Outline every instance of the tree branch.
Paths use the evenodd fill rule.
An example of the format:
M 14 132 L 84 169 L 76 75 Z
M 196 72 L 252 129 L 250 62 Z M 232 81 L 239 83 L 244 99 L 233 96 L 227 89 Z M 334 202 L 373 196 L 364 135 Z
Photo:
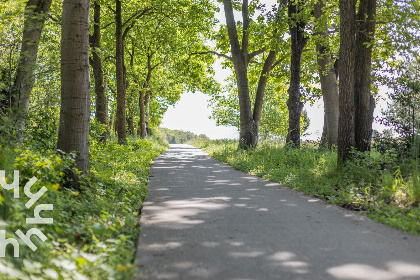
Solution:
M 274 63 L 271 68 L 272 69 L 273 69 L 279 64 L 284 61 L 284 60 L 290 56 L 290 54 L 287 54 L 287 55 L 283 57 L 275 62 Z
M 271 50 L 268 55 L 264 63 L 260 76 L 257 89 L 253 112 L 253 118 L 255 122 L 259 123 L 261 118 L 263 102 L 264 98 L 265 90 L 268 78 L 268 75 L 272 69 L 276 56 L 276 51 L 272 50 Z
M 111 5 L 107 5 L 107 6 L 115 15 L 116 11 L 116 10 L 112 8 L 112 6 Z
M 241 45 L 240 47 L 237 31 L 236 24 L 234 16 L 233 8 L 231 0 L 223 0 L 226 22 L 230 44 L 231 46 L 232 58 L 239 59 L 241 55 Z
M 245 57 L 245 60 L 248 61 L 248 52 L 249 32 L 249 23 L 250 25 L 248 6 L 248 0 L 244 0 L 242 6 L 243 27 L 242 47 L 242 51 Z
M 248 55 L 248 59 L 250 60 L 256 56 L 260 54 L 265 52 L 267 50 L 265 47 L 261 49 L 253 52 Z
M 136 12 L 132 15 L 124 22 L 122 26 L 124 27 L 125 26 L 131 22 L 131 21 L 139 18 L 146 14 L 147 12 L 153 9 L 153 7 L 149 7 L 147 8 L 146 8 L 142 10 L 140 10 Z
M 218 56 L 223 57 L 227 59 L 232 61 L 232 57 L 229 56 L 221 53 L 219 53 L 215 51 L 209 50 L 211 51 L 201 52 L 197 52 L 188 54 L 189 56 L 190 57 L 194 55 L 209 54 L 214 54 Z

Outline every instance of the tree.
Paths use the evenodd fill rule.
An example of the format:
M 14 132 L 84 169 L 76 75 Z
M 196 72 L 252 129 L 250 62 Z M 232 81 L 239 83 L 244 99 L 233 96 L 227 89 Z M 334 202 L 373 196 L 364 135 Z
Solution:
M 309 38 L 305 34 L 306 21 L 303 15 L 304 11 L 304 2 L 300 0 L 295 1 L 291 0 L 288 3 L 289 27 L 291 39 L 291 56 L 290 77 L 289 98 L 287 102 L 289 110 L 289 127 L 286 142 L 291 144 L 298 149 L 300 147 L 301 121 L 301 116 L 304 104 L 301 101 L 300 85 L 301 75 L 301 59 L 304 48 Z
M 338 160 L 340 164 L 346 161 L 350 154 L 351 148 L 355 146 L 354 131 L 354 117 L 355 113 L 354 106 L 354 73 L 355 40 L 355 31 L 356 25 L 355 18 L 356 14 L 355 9 L 356 0 L 340 0 L 339 4 L 340 10 L 340 37 L 339 66 L 340 79 L 339 82 L 339 90 L 340 94 L 339 99 L 339 117 L 338 140 Z
M 115 40 L 116 50 L 115 54 L 116 58 L 116 72 L 117 94 L 117 101 L 116 124 L 116 129 L 118 137 L 118 142 L 121 144 L 127 144 L 126 135 L 126 88 L 124 68 L 124 56 L 123 35 L 122 12 L 122 5 L 121 0 L 116 0 L 115 19 Z
M 108 127 L 108 102 L 107 97 L 105 91 L 105 86 L 103 70 L 101 55 L 101 7 L 97 0 L 94 3 L 94 20 L 93 33 L 90 37 L 90 45 L 92 53 L 91 62 L 95 83 L 96 106 L 95 117 L 100 123 Z M 102 141 L 106 141 L 106 131 L 102 136 Z
M 420 115 L 420 60 L 417 56 L 413 61 L 406 61 L 398 72 L 398 76 L 395 83 L 388 93 L 389 101 L 387 108 L 382 112 L 383 116 L 379 121 L 383 124 L 391 128 L 391 133 L 387 136 L 385 132 L 380 139 L 375 139 L 375 146 L 379 151 L 384 152 L 392 147 L 402 156 L 407 157 L 412 151 L 411 155 L 419 156 L 419 143 Z M 392 132 L 395 132 L 394 136 Z M 397 138 L 391 137 L 396 136 Z
M 376 16 L 376 0 L 360 0 L 356 21 L 356 33 L 355 68 L 355 84 L 354 88 L 355 106 L 355 141 L 356 149 L 362 152 L 366 151 L 370 151 L 371 147 L 373 115 L 375 106 L 375 101 L 371 93 L 371 87 L 372 81 L 371 76 L 372 62 L 372 47 L 374 43 Z
M 333 145 L 337 145 L 338 133 L 339 105 L 339 100 L 337 78 L 334 67 L 334 63 L 329 45 L 329 37 L 327 28 L 326 7 L 326 0 L 319 0 L 314 5 L 314 15 L 316 19 L 316 33 L 319 37 L 316 42 L 317 60 L 319 77 L 324 103 L 324 129 L 322 141 L 325 141 L 330 149 Z
M 247 0 L 243 0 L 241 9 L 243 21 L 242 26 L 242 40 L 241 45 L 239 41 L 237 25 L 235 21 L 232 2 L 231 0 L 223 0 L 227 30 L 230 46 L 231 57 L 228 57 L 233 63 L 237 86 L 240 115 L 240 135 L 239 148 L 247 149 L 257 146 L 260 121 L 261 117 L 267 76 L 275 65 L 277 65 L 276 58 L 276 44 L 279 37 L 277 29 L 274 30 L 274 36 L 270 38 L 270 46 L 250 52 L 249 53 L 250 26 L 249 5 Z M 258 55 L 265 52 L 266 50 L 270 51 L 264 60 L 258 85 L 254 106 L 252 111 L 250 97 L 248 75 L 248 66 L 252 59 Z M 274 23 L 279 24 L 278 20 L 280 13 L 276 13 Z M 279 11 L 283 11 L 281 8 Z
M 204 85 L 209 83 L 212 79 L 205 74 L 211 74 L 211 67 L 212 57 L 208 55 L 189 55 L 209 49 L 204 45 L 204 40 L 211 31 L 214 24 L 214 14 L 215 8 L 210 1 L 192 1 L 188 2 L 178 2 L 169 4 L 153 2 L 152 11 L 139 18 L 139 24 L 135 24 L 129 31 L 125 43 L 129 55 L 130 63 L 127 63 L 127 78 L 130 92 L 138 96 L 138 106 L 139 126 L 138 134 L 143 138 L 148 134 L 149 128 L 150 104 L 156 96 L 163 92 L 167 93 L 169 89 L 158 90 L 169 81 L 173 84 L 182 84 L 184 88 L 193 91 L 199 89 L 206 90 Z M 133 112 L 133 108 L 128 109 Z
M 338 159 L 340 163 L 345 162 L 349 157 L 352 146 L 362 152 L 370 150 L 371 141 L 374 104 L 374 100 L 371 94 L 371 73 L 372 43 L 375 31 L 376 0 L 361 0 L 359 4 L 359 9 L 356 18 L 356 1 L 341 1 L 340 2 L 340 67 L 340 81 L 339 85 L 340 93 L 339 105 L 340 109 L 339 124 L 338 153 Z
M 39 42 L 46 18 L 52 2 L 52 0 L 29 0 L 26 4 L 24 26 L 20 56 L 15 79 L 10 94 L 10 102 L 16 130 L 16 139 L 18 143 L 22 142 L 29 105 L 30 98 L 35 79 L 35 71 Z
M 89 18 L 90 0 L 64 0 L 63 4 L 62 21 L 61 58 L 61 103 L 60 118 L 57 148 L 67 153 L 77 151 L 75 165 L 83 174 L 87 174 L 89 166 L 89 129 L 90 107 L 90 90 L 89 57 Z
M 269 77 L 270 79 L 265 90 L 264 101 L 264 109 L 261 116 L 259 134 L 259 138 L 266 138 L 277 137 L 285 141 L 288 129 L 288 112 L 286 103 L 288 95 L 287 92 L 288 87 L 286 79 L 288 75 L 284 75 L 282 80 L 274 80 L 273 77 Z M 238 97 L 236 85 L 234 79 L 228 79 L 229 84 L 225 86 L 224 94 L 217 93 L 211 95 L 210 102 L 212 109 L 212 118 L 215 119 L 217 125 L 223 125 L 236 127 L 239 131 L 240 127 L 239 118 L 240 115 Z M 257 85 L 259 78 L 253 79 L 253 71 L 250 71 L 250 96 L 251 100 L 255 99 Z

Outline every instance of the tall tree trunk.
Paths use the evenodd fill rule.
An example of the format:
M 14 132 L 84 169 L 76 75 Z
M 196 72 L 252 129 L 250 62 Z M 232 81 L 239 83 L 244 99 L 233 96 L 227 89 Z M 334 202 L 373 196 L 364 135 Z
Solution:
M 240 139 L 239 148 L 247 149 L 247 148 L 256 146 L 258 142 L 257 126 L 256 125 L 253 118 L 249 93 L 249 87 L 247 73 L 247 68 L 248 64 L 247 59 L 248 55 L 247 42 L 247 35 L 243 40 L 242 44 L 245 49 L 240 46 L 233 12 L 232 1 L 230 0 L 223 0 L 228 33 L 231 47 L 232 59 L 234 66 L 237 84 L 239 102 L 240 112 Z M 242 6 L 244 22 L 247 22 L 248 16 L 247 12 L 248 10 L 248 1 L 244 0 Z M 247 30 L 244 30 L 244 34 L 247 34 Z
M 325 108 L 324 110 L 324 122 L 323 129 L 322 133 L 319 147 L 320 149 L 324 149 L 328 147 L 328 130 L 327 119 L 325 111 Z
M 122 13 L 121 0 L 116 0 L 115 21 L 116 19 L 116 31 L 115 35 L 116 41 L 116 68 L 117 90 L 117 103 L 116 124 L 118 139 L 118 144 L 127 144 L 126 135 L 126 89 L 124 69 L 124 55 L 123 40 Z
M 359 4 L 359 8 L 357 16 L 356 46 L 355 63 L 355 139 L 356 149 L 363 152 L 371 149 L 373 114 L 375 106 L 375 102 L 371 92 L 371 78 L 372 42 L 374 39 L 375 30 L 376 0 L 361 0 Z
M 274 51 L 270 51 L 264 63 L 263 68 L 261 72 L 257 89 L 256 96 L 254 104 L 253 117 L 255 124 L 255 128 L 257 135 L 258 136 L 260 123 L 262 114 L 263 102 L 265 91 L 266 86 L 268 78 L 268 74 L 269 74 L 275 61 L 276 57 L 276 52 Z
M 248 10 L 248 1 L 244 0 L 242 4 L 243 29 L 242 40 L 242 44 L 240 45 L 234 17 L 233 9 L 231 0 L 223 0 L 224 7 L 229 39 L 231 48 L 231 59 L 234 65 L 238 94 L 240 114 L 240 139 L 238 148 L 245 149 L 256 147 L 258 143 L 259 126 L 262 113 L 262 109 L 265 89 L 267 83 L 268 75 L 275 64 L 276 55 L 276 51 L 270 51 L 264 63 L 257 88 L 256 97 L 252 111 L 249 90 L 249 85 L 248 81 L 247 70 L 250 59 L 256 55 L 265 51 L 265 49 L 259 50 L 252 53 L 248 53 L 249 34 L 249 28 L 250 22 Z M 278 40 L 277 30 L 274 30 L 273 41 Z M 283 0 L 281 5 L 285 5 Z
M 305 33 L 304 29 L 306 24 L 302 19 L 298 19 L 298 15 L 301 11 L 301 6 L 304 4 L 300 1 L 289 1 L 288 6 L 289 22 L 289 27 L 291 38 L 291 64 L 290 73 L 291 71 L 290 86 L 288 91 L 289 97 L 287 103 L 289 111 L 289 126 L 286 141 L 287 143 L 291 142 L 294 147 L 299 148 L 300 144 L 301 125 L 300 124 L 301 115 L 304 103 L 300 101 L 301 95 L 300 91 L 301 59 L 303 51 L 308 39 L 304 37 Z
M 326 25 L 324 26 L 320 26 L 321 31 L 318 34 L 323 38 L 323 42 L 316 41 L 317 60 L 319 71 L 319 75 L 324 104 L 324 108 L 325 116 L 324 121 L 325 131 L 328 133 L 324 139 L 330 149 L 333 145 L 337 145 L 338 133 L 339 106 L 339 102 L 337 78 L 335 73 L 334 66 L 331 54 L 326 46 L 328 44 L 329 38 Z M 314 14 L 319 22 L 325 14 L 324 10 L 325 8 L 325 0 L 320 0 L 314 4 Z
M 89 18 L 90 0 L 64 0 L 63 4 L 62 21 L 61 56 L 61 103 L 60 118 L 57 148 L 67 153 L 76 151 L 77 155 L 75 165 L 83 174 L 88 174 L 89 164 L 89 129 L 90 107 L 90 85 L 89 62 Z
M 139 99 L 140 122 L 140 134 L 141 138 L 145 138 L 147 133 L 146 130 L 146 126 L 145 105 L 145 97 L 151 80 L 152 72 L 154 68 L 152 67 L 151 62 L 152 55 L 148 55 L 147 64 L 147 74 L 146 79 L 144 83 L 140 92 Z
M 140 123 L 139 121 L 140 127 L 140 136 L 143 140 L 146 136 L 146 132 L 145 117 L 145 106 L 144 108 L 145 93 L 146 89 L 142 88 L 140 91 L 139 98 L 139 103 L 140 119 Z
M 135 134 L 134 124 L 133 117 L 129 116 L 128 118 L 127 116 L 128 130 L 130 134 L 130 135 L 134 136 Z
M 355 8 L 356 0 L 339 0 L 340 16 L 340 30 L 339 71 L 340 75 L 339 86 L 339 117 L 338 140 L 338 161 L 339 165 L 345 162 L 349 157 L 351 149 L 355 145 L 354 130 L 355 113 L 354 94 L 354 85 L 355 65 L 354 61 L 355 53 L 355 30 L 356 26 L 355 13 Z
M 12 108 L 16 131 L 16 139 L 18 143 L 22 143 L 23 137 L 29 106 L 30 96 L 35 80 L 34 75 L 38 51 L 39 42 L 46 18 L 52 2 L 52 0 L 29 0 L 26 4 L 24 25 L 20 55 L 16 76 L 11 92 Z
M 102 61 L 100 55 L 100 44 L 101 40 L 100 27 L 101 7 L 96 0 L 94 6 L 94 21 L 93 34 L 90 38 L 90 44 L 92 52 L 92 67 L 95 81 L 96 107 L 95 118 L 102 124 L 106 125 L 108 131 L 108 102 L 107 97 L 105 91 L 105 85 L 103 71 Z M 105 142 L 107 133 L 106 132 L 102 135 L 101 140 Z
M 145 121 L 146 131 L 146 135 L 151 135 L 151 131 L 149 126 L 150 110 L 151 92 L 152 91 L 148 90 L 147 89 L 144 102 L 145 112 Z

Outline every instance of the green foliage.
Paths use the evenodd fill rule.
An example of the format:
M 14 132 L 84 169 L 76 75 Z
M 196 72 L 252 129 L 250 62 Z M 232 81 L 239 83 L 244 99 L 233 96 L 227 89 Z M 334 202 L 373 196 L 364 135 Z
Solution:
M 411 62 L 403 65 L 398 77 L 388 93 L 389 100 L 387 109 L 382 112 L 383 116 L 379 121 L 383 124 L 387 125 L 390 129 L 385 133 L 377 135 L 375 142 L 375 146 L 379 149 L 384 150 L 392 148 L 396 149 L 401 157 L 418 157 L 420 153 L 419 129 L 420 109 L 420 59 L 416 58 Z
M 191 132 L 187 132 L 179 130 L 173 130 L 159 127 L 157 131 L 161 134 L 161 137 L 165 139 L 169 144 L 180 144 L 185 143 L 191 141 L 203 141 L 210 140 L 205 134 L 197 135 Z
M 316 144 L 310 143 L 303 143 L 302 149 L 294 149 L 275 142 L 263 141 L 255 150 L 237 150 L 238 143 L 234 141 L 202 141 L 193 143 L 204 149 L 217 159 L 245 172 L 284 184 L 297 190 L 352 210 L 360 212 L 379 221 L 412 233 L 420 234 L 419 172 L 417 162 L 399 163 L 395 152 L 391 151 L 383 155 L 377 152 L 367 153 L 354 152 L 354 160 L 348 162 L 342 170 L 337 170 L 337 151 L 319 150 Z
M 20 171 L 20 190 L 33 175 L 39 179 L 30 190 L 34 193 L 44 185 L 48 190 L 37 203 L 53 204 L 54 209 L 42 215 L 54 218 L 54 224 L 36 225 L 49 239 L 44 242 L 34 241 L 39 248 L 34 252 L 24 245 L 20 245 L 20 258 L 12 258 L 12 247 L 8 246 L 6 258 L 0 258 L 0 268 L 2 272 L 2 279 L 53 279 L 131 279 L 135 272 L 135 267 L 132 261 L 135 249 L 135 242 L 139 234 L 138 219 L 139 210 L 146 193 L 146 185 L 149 167 L 153 158 L 167 147 L 156 140 L 129 140 L 126 146 L 117 145 L 116 140 L 111 140 L 106 144 L 92 140 L 90 152 L 91 163 L 90 178 L 84 183 L 79 191 L 63 188 L 65 171 L 74 165 L 74 154 L 59 156 L 52 150 L 38 150 L 29 146 L 15 149 L 2 146 L 0 157 L 0 170 L 8 170 L 7 175 L 9 184 L 13 179 L 13 168 Z M 13 232 L 20 228 L 24 233 L 34 225 L 26 225 L 26 218 L 33 216 L 33 209 L 26 209 L 25 204 L 28 199 L 22 193 L 19 199 L 14 199 L 12 191 L 0 189 L 0 227 L 5 227 L 9 238 L 14 236 Z

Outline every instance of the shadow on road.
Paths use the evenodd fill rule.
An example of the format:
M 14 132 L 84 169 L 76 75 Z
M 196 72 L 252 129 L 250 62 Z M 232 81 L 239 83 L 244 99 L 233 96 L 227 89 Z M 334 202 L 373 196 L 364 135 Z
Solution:
M 172 145 L 171 149 L 156 159 L 152 168 L 148 196 L 144 202 L 139 243 L 136 256 L 139 269 L 138 279 L 295 279 L 318 279 L 381 280 L 420 279 L 420 238 L 398 231 L 346 210 L 328 204 L 315 198 L 301 194 L 283 186 L 238 171 L 211 158 L 201 150 L 185 145 Z

